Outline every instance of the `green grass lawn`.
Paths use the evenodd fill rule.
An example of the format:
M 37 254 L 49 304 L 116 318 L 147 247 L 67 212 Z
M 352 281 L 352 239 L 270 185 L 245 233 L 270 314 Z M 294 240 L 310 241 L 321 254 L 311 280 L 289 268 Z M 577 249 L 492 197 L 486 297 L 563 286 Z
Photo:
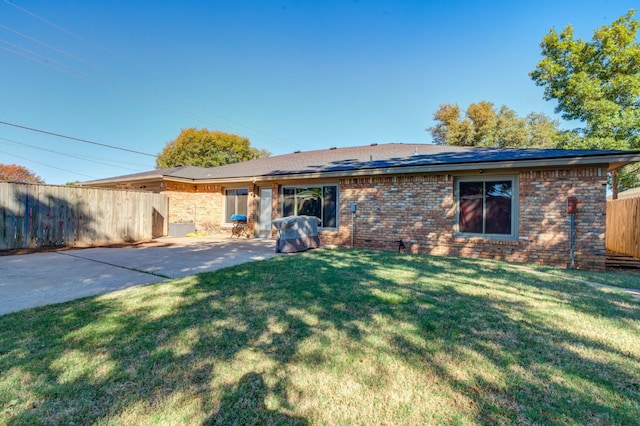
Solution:
M 346 424 L 585 424 L 628 425 L 640 423 L 640 303 L 623 293 L 598 290 L 553 276 L 540 276 L 511 268 L 507 263 L 367 251 L 320 250 L 237 266 L 223 270 L 0 317 L 0 424 Z
M 590 281 L 605 284 L 616 287 L 636 289 L 640 289 L 640 271 L 635 270 L 631 273 L 627 272 L 628 273 L 613 270 L 605 272 L 599 272 L 580 270 L 573 270 L 561 268 L 555 268 L 529 265 L 529 267 L 548 273 L 564 277 Z

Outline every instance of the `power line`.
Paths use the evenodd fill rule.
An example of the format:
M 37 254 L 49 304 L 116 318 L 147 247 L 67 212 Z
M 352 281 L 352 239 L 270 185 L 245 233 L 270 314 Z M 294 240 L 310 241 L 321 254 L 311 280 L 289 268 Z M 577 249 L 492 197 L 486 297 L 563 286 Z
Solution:
M 32 62 L 40 64 L 56 70 L 63 73 L 82 80 L 89 81 L 89 78 L 93 78 L 100 81 L 108 82 L 99 78 L 91 76 L 91 75 L 66 64 L 62 63 L 43 55 L 0 38 L 0 42 L 19 50 L 17 51 L 0 45 L 0 48 L 13 54 L 24 58 Z M 85 74 L 88 78 L 81 76 Z
M 54 169 L 60 170 L 66 172 L 86 177 L 93 179 L 97 179 L 96 177 L 77 172 L 72 171 L 65 169 L 53 166 L 23 157 L 12 154 L 2 151 L 0 151 L 0 153 L 7 155 L 24 160 L 37 164 Z
M 199 116 L 183 108 L 178 108 L 167 105 L 163 102 L 161 103 L 146 96 L 129 92 L 125 90 L 119 89 L 119 91 L 134 97 L 150 103 L 172 112 L 188 116 L 205 124 L 210 124 L 210 119 L 204 116 L 212 116 L 218 119 L 248 130 L 262 135 L 273 142 L 292 147 L 299 147 L 295 144 L 276 136 L 234 120 L 203 110 L 199 107 L 179 99 L 173 99 L 158 91 L 141 85 L 125 76 L 114 72 L 104 67 L 96 65 L 53 46 L 8 27 L 0 24 L 0 27 L 21 37 L 45 47 L 77 61 L 112 75 L 144 91 L 163 97 L 167 100 L 179 103 L 189 108 L 194 108 L 201 111 L 203 115 Z M 7 0 L 2 0 L 6 3 L 25 13 L 50 25 L 57 29 L 91 45 L 96 46 L 114 56 L 123 59 L 122 57 L 73 32 Z M 50 65 L 45 57 L 45 62 L 38 62 L 44 65 L 85 81 L 86 79 L 70 72 Z M 26 56 L 5 48 L 4 49 L 19 56 L 26 57 Z M 107 82 L 99 77 L 98 81 Z M 71 67 L 57 63 L 70 69 Z M 87 75 L 87 73 L 80 71 L 78 72 Z M 248 133 L 241 130 L 240 133 Z
M 20 57 L 24 58 L 32 62 L 40 64 L 75 78 L 89 82 L 111 91 L 121 93 L 171 112 L 183 115 L 205 124 L 210 124 L 210 120 L 202 115 L 198 115 L 183 108 L 178 108 L 159 101 L 148 96 L 134 92 L 123 87 L 119 87 L 115 84 L 104 79 L 91 74 L 32 51 L 5 40 L 0 40 L 3 43 L 20 50 L 21 52 L 10 49 L 4 46 L 0 46 L 1 49 Z M 163 97 L 167 96 L 151 88 L 139 85 L 134 81 L 111 71 L 105 68 L 97 66 L 60 50 L 40 42 L 39 43 L 64 54 L 71 58 L 113 75 L 130 84 L 142 90 Z M 277 137 L 250 126 L 245 125 L 237 121 L 203 110 L 202 114 L 212 116 L 220 120 L 230 123 L 240 129 L 244 128 L 265 136 L 273 142 L 280 141 L 280 144 L 297 147 L 297 145 L 287 142 Z M 198 107 L 178 99 L 173 99 L 173 101 L 189 107 L 198 109 Z M 239 133 L 245 133 L 242 129 Z M 0 24 L 0 28 L 5 27 Z
M 97 142 L 65 135 L 43 130 L 33 128 L 8 122 L 0 121 L 0 124 L 6 125 L 27 130 L 40 133 L 58 137 L 81 142 L 114 149 L 152 157 L 156 158 L 156 155 L 146 153 L 138 151 Z
M 70 76 L 93 84 L 99 87 L 118 93 L 124 94 L 133 98 L 138 99 L 171 112 L 188 116 L 204 123 L 209 122 L 204 118 L 196 115 L 185 110 L 178 109 L 168 105 L 159 102 L 146 96 L 135 93 L 125 88 L 121 88 L 106 80 L 73 67 L 59 62 L 4 40 L 0 40 L 3 43 L 21 50 L 22 52 L 16 51 L 0 45 L 0 49 L 4 50 L 33 62 L 43 65 Z
M 37 61 L 21 53 L 6 48 L 0 47 L 9 52 L 57 70 L 77 78 L 88 81 L 88 79 L 77 74 L 82 74 L 99 82 L 101 86 L 109 88 L 108 86 L 116 87 L 116 90 L 125 94 L 145 101 L 170 111 L 180 113 L 198 119 L 198 117 L 185 111 L 178 110 L 166 105 L 161 104 L 146 96 L 137 94 L 130 91 L 121 89 L 111 82 L 68 65 L 59 62 L 9 42 L 2 40 L 4 43 L 42 59 Z M 25 39 L 38 44 L 83 64 L 116 77 L 121 80 L 143 91 L 158 92 L 142 85 L 124 75 L 114 72 L 107 68 L 92 63 L 56 47 L 17 31 L 4 25 L 0 24 L 0 28 L 7 30 Z M 50 65 L 52 63 L 70 69 L 72 72 Z
M 38 15 L 8 0 L 2 0 L 7 4 L 55 28 L 75 38 L 100 49 L 101 50 L 113 56 L 118 58 L 123 59 L 121 56 L 96 43 L 89 40 L 76 33 L 61 26 Z
M 99 161 L 92 159 L 71 154 L 61 152 L 28 144 L 5 138 L 0 137 L 0 141 L 1 140 L 15 144 L 28 147 L 34 149 L 52 153 L 80 160 L 87 161 L 99 164 L 131 171 L 139 171 L 139 169 L 134 169 L 127 167 L 119 166 L 105 162 Z
M 205 119 L 187 111 L 175 108 L 152 99 L 147 96 L 135 93 L 125 89 L 120 88 L 111 82 L 68 65 L 59 62 L 9 42 L 2 40 L 2 42 L 29 54 L 34 57 L 30 57 L 24 54 L 2 46 L 0 48 L 16 55 L 56 70 L 79 79 L 91 82 L 90 78 L 98 82 L 98 85 L 108 89 L 117 91 L 138 99 L 145 101 L 172 112 L 185 115 L 200 121 L 207 122 Z M 63 50 L 22 33 L 4 25 L 0 24 L 0 28 L 4 29 L 25 39 L 38 44 L 65 56 L 69 58 L 98 70 L 114 76 L 125 82 L 145 91 L 160 93 L 152 89 L 140 85 L 136 82 L 124 76 L 114 72 L 106 68 L 92 63 L 69 53 Z M 66 70 L 51 64 L 57 64 L 72 71 Z M 87 78 L 83 77 L 82 75 L 89 77 Z
M 59 62 L 52 59 L 11 43 L 4 40 L 0 40 L 1 42 L 21 50 L 23 52 L 15 51 L 4 46 L 0 45 L 0 49 L 4 50 L 33 62 L 48 67 L 77 79 L 82 80 L 95 85 L 114 92 L 124 94 L 133 98 L 141 100 L 165 110 L 172 112 L 189 116 L 200 121 L 204 120 L 188 112 L 179 110 L 170 106 L 159 103 L 147 97 L 116 86 L 109 81 L 73 67 Z M 22 52 L 28 53 L 30 56 Z
M 0 24 L 0 28 L 4 29 L 25 39 L 54 51 L 70 58 L 76 61 L 90 66 L 94 68 L 109 72 L 109 70 L 103 67 L 94 64 L 90 62 L 69 53 L 61 49 L 56 48 L 56 47 L 29 36 L 11 28 L 4 25 Z

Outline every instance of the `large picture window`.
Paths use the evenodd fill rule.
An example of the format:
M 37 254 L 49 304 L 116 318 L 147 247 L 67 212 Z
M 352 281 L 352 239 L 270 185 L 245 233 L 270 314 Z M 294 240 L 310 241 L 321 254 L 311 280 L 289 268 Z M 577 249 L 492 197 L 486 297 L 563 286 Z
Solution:
M 283 187 L 281 192 L 282 200 L 282 217 L 302 215 L 314 216 L 319 218 L 321 221 L 320 227 L 327 228 L 337 228 L 337 185 L 323 185 L 325 186 L 301 187 Z
M 245 215 L 246 217 L 248 211 L 247 207 L 248 199 L 248 189 L 244 188 L 238 189 L 229 189 L 225 190 L 225 206 L 226 211 L 225 220 L 227 223 L 231 223 L 231 216 L 236 215 Z
M 499 238 L 516 238 L 516 218 L 517 210 L 516 197 L 514 193 L 516 188 L 515 179 L 511 178 L 497 178 L 493 179 L 461 179 L 457 181 L 457 203 L 458 207 L 457 224 L 457 232 L 461 234 L 493 236 Z

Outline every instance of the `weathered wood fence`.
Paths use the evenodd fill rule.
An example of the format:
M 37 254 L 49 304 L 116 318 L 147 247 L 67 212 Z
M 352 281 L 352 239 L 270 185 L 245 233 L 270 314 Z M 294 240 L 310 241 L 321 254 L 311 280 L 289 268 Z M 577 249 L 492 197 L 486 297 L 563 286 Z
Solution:
M 168 200 L 166 195 L 153 193 L 65 186 L 37 185 L 0 182 L 0 250 L 45 247 L 70 246 L 91 246 L 115 243 L 142 241 L 167 234 Z
M 627 198 L 607 201 L 606 222 L 606 248 L 611 251 L 629 255 L 640 258 L 640 198 Z

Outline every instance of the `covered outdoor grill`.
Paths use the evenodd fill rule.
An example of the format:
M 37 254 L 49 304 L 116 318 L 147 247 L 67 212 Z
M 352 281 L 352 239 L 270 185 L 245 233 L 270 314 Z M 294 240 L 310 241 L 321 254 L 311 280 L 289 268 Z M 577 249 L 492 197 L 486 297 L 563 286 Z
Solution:
M 320 243 L 318 235 L 318 226 L 320 223 L 320 219 L 314 216 L 290 216 L 285 218 L 273 220 L 272 224 L 277 230 L 276 246 L 275 251 L 278 253 L 282 252 L 285 253 L 297 252 L 319 247 Z

